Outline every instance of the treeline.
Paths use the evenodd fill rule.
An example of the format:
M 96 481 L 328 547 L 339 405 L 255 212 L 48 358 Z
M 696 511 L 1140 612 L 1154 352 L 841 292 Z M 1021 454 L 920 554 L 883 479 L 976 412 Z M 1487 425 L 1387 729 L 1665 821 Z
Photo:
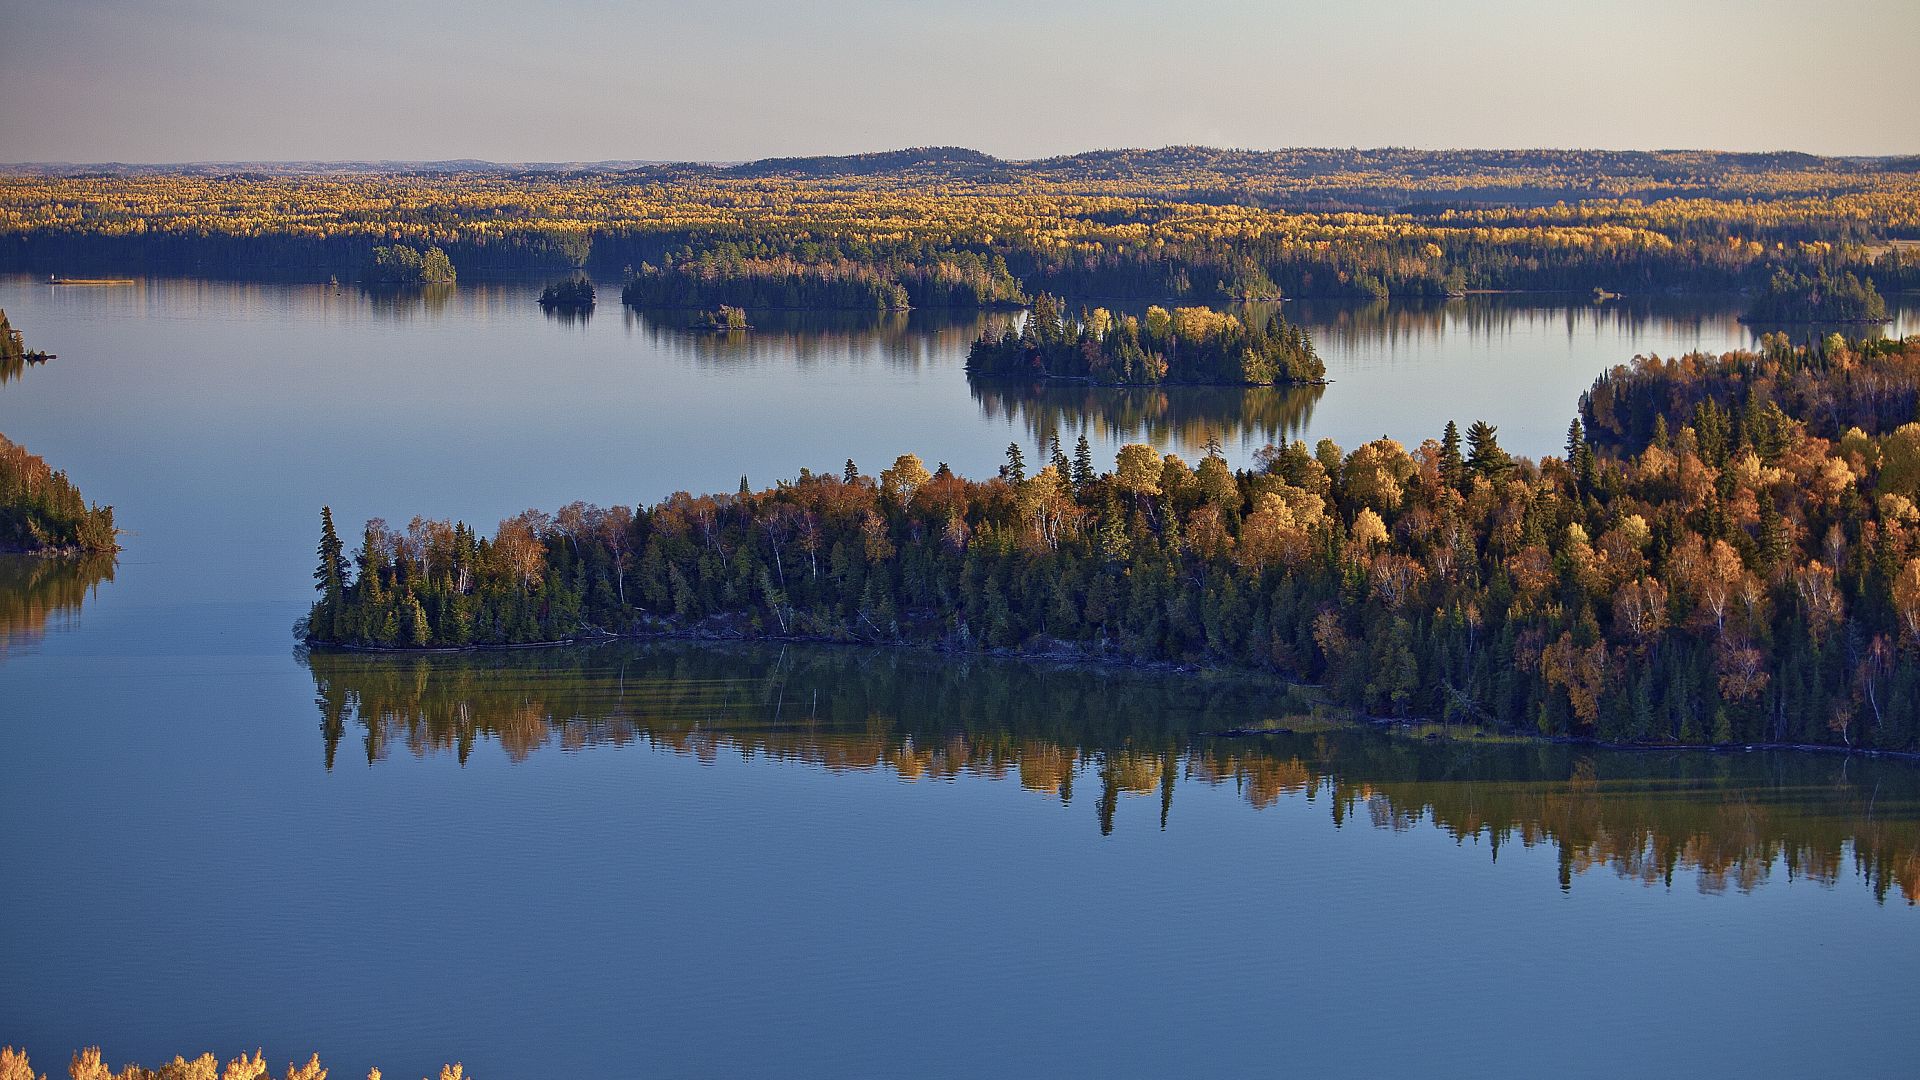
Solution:
M 1744 322 L 1768 324 L 1811 323 L 1873 323 L 1889 321 L 1886 306 L 1871 277 L 1863 280 L 1850 271 L 1836 276 L 1823 267 L 1811 273 L 1797 273 L 1784 268 L 1777 269 L 1742 318 Z
M 1202 307 L 1148 308 L 1143 318 L 1096 308 L 1075 318 L 1064 315 L 1058 299 L 1042 293 L 1019 331 L 1009 328 L 996 337 L 989 329 L 971 345 L 966 363 L 969 375 L 1083 379 L 1102 384 L 1139 385 L 1170 383 L 1260 386 L 1324 382 L 1325 368 L 1307 332 L 1276 312 L 1261 320 L 1249 307 L 1234 315 Z
M 666 257 L 660 266 L 644 263 L 626 282 L 622 298 L 629 306 L 709 308 L 722 305 L 753 309 L 831 309 L 897 311 L 912 307 L 971 308 L 1018 306 L 1026 299 L 1019 283 L 1009 275 L 1004 258 L 969 252 L 929 252 L 919 260 L 855 259 L 838 253 L 808 252 L 806 256 L 745 254 L 729 247 L 696 255 L 688 249 Z
M 212 1053 L 204 1053 L 191 1061 L 178 1056 L 172 1061 L 150 1069 L 130 1062 L 117 1071 L 107 1064 L 99 1047 L 91 1047 L 73 1054 L 67 1070 L 69 1080 L 273 1080 L 274 1074 L 259 1050 L 250 1056 L 244 1053 L 223 1065 Z M 46 1080 L 45 1074 L 36 1074 L 26 1053 L 8 1046 L 0 1048 L 0 1080 Z M 281 1076 L 286 1080 L 326 1080 L 328 1072 L 315 1054 L 304 1064 L 289 1063 Z M 438 1080 L 470 1080 L 460 1063 L 442 1067 Z M 368 1080 L 381 1080 L 382 1072 L 376 1068 L 369 1071 Z
M 39 554 L 113 553 L 118 547 L 112 507 L 90 505 L 62 471 L 52 469 L 44 460 L 0 435 L 0 552 Z
M 1346 154 L 1358 171 L 1287 172 L 1309 158 L 1323 166 L 1342 154 L 1245 155 L 1181 147 L 1165 152 L 1020 163 L 970 161 L 965 155 L 885 157 L 844 169 L 821 165 L 714 168 L 683 166 L 567 177 L 489 172 L 298 177 L 157 175 L 0 177 L 0 267 L 257 276 L 351 274 L 379 247 L 439 248 L 465 271 L 657 268 L 635 285 L 635 302 L 663 306 L 973 307 L 1015 303 L 1037 293 L 1217 304 L 1284 296 L 1438 296 L 1478 289 L 1647 292 L 1764 289 L 1774 271 L 1872 274 L 1883 290 L 1920 288 L 1920 167 L 1912 160 L 1865 164 L 1797 157 L 1516 155 L 1507 160 L 1398 152 Z
M 1341 701 L 1377 713 L 1469 719 L 1513 729 L 1641 742 L 1799 742 L 1920 751 L 1920 467 L 1920 423 L 1847 430 L 1837 441 L 1812 433 L 1790 397 L 1751 407 L 1760 420 L 1722 427 L 1716 404 L 1678 410 L 1637 450 L 1611 451 L 1574 422 L 1565 458 L 1512 459 L 1484 423 L 1408 449 L 1384 438 L 1346 453 L 1329 441 L 1274 447 L 1238 474 L 1212 454 L 1195 466 L 1140 444 L 1123 448 L 1111 472 L 1096 472 L 1085 444 L 1030 471 L 1016 445 L 1001 476 L 972 482 L 904 455 L 879 475 L 809 473 L 765 491 L 674 498 L 639 511 L 571 505 L 552 517 L 531 511 L 503 522 L 490 540 L 461 525 L 416 520 L 404 532 L 371 522 L 352 571 L 328 520 L 311 639 L 374 646 L 501 644 L 567 639 L 592 630 L 918 642 L 1265 669 L 1324 684 Z M 1920 342 L 1791 350 L 1794 372 L 1912 386 Z M 1691 367 L 1649 361 L 1612 374 L 1603 385 L 1667 384 Z M 1770 361 L 1737 353 L 1714 362 L 1731 370 Z
M 361 280 L 370 284 L 401 285 L 450 284 L 456 280 L 456 272 L 445 251 L 437 246 L 430 247 L 424 252 L 405 245 L 375 247 L 362 271 Z

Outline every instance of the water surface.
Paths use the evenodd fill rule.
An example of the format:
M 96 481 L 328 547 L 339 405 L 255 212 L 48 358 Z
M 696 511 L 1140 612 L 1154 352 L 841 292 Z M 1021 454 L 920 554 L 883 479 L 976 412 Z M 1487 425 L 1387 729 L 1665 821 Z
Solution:
M 1059 669 L 911 652 L 634 646 L 420 659 L 295 654 L 288 628 L 307 603 L 320 504 L 346 522 L 427 514 L 490 524 L 527 506 L 641 501 L 857 463 L 874 472 L 905 449 L 976 475 L 996 467 L 1007 444 L 1087 434 L 1101 455 L 1148 435 L 1194 459 L 1212 437 L 1240 464 L 1273 437 L 1421 440 L 1452 418 L 1486 417 L 1516 453 L 1551 452 L 1593 374 L 1638 352 L 1730 347 L 1749 340 L 1730 305 L 1548 306 L 1526 301 L 1289 308 L 1317 334 L 1334 382 L 1322 390 L 1121 391 L 969 384 L 960 365 L 978 318 L 772 318 L 742 341 L 699 335 L 607 305 L 585 321 L 542 318 L 527 287 L 477 286 L 383 297 L 334 288 L 151 281 L 124 288 L 62 288 L 0 279 L 0 302 L 32 346 L 60 355 L 0 386 L 0 431 L 52 460 L 131 531 L 115 567 L 0 564 L 0 1042 L 23 1043 L 50 1073 L 76 1047 L 102 1041 L 115 1061 L 266 1047 L 270 1061 L 320 1051 L 338 1075 L 420 1076 L 457 1057 L 484 1079 L 578 1075 L 1266 1075 L 1613 1076 L 1632 1068 L 1697 1075 L 1901 1075 L 1911 1063 L 1920 821 L 1913 765 L 1833 756 L 1616 753 L 1534 743 L 1435 742 L 1337 726 L 1297 693 L 1263 683 Z M 1225 738 L 1207 733 L 1260 724 L 1286 733 Z

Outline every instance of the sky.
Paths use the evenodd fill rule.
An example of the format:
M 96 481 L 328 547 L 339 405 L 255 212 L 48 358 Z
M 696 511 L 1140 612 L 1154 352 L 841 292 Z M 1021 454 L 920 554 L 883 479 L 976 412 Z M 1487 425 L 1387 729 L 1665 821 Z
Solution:
M 1016 159 L 1102 148 L 1200 144 L 1260 149 L 1303 146 L 1702 148 L 1852 154 L 1920 154 L 1920 70 L 1907 50 L 1920 36 L 1920 0 L 1343 0 L 1339 2 L 980 0 L 937 2 L 718 0 L 689 4 L 620 0 L 0 0 L 0 161 L 138 162 L 483 158 L 497 161 L 726 160 L 957 144 Z

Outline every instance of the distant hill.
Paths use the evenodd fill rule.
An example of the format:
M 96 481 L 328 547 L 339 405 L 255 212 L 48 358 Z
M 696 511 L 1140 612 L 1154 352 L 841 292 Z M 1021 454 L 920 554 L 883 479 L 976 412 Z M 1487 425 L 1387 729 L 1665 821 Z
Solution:
M 1377 185 L 1344 185 L 1340 201 L 1367 205 L 1408 201 L 1411 188 L 1456 180 L 1449 201 L 1536 205 L 1545 200 L 1660 193 L 1678 188 L 1713 195 L 1729 180 L 1766 173 L 1793 172 L 1857 177 L 1864 174 L 1920 172 L 1920 157 L 1827 157 L 1788 151 L 1756 153 L 1695 150 L 1625 151 L 1580 149 L 1460 150 L 1301 148 L 1262 151 L 1193 146 L 1100 150 L 1029 160 L 1008 160 L 965 147 L 936 146 L 857 154 L 780 157 L 743 162 L 681 162 L 638 160 L 506 163 L 471 159 L 432 161 L 341 161 L 137 163 L 0 163 L 0 174 L 34 176 L 195 176 L 292 177 L 338 175 L 499 175 L 505 177 L 611 177 L 650 182 L 708 177 L 725 179 L 887 177 L 966 182 L 1004 182 L 1023 178 L 1066 183 L 1187 183 L 1194 192 L 1283 178 L 1306 190 L 1320 177 L 1374 175 Z M 1288 202 L 1301 200 L 1304 191 L 1295 190 Z M 1542 185 L 1543 172 L 1555 181 Z M 1512 184 L 1497 182 L 1510 173 Z

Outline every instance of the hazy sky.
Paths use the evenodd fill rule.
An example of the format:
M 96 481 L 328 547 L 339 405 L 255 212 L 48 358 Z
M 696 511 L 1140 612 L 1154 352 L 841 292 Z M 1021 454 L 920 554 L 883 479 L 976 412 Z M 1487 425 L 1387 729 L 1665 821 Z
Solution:
M 1018 158 L 1104 147 L 1199 143 L 1239 147 L 1340 146 L 1798 149 L 1826 153 L 1920 153 L 1919 0 L 1345 0 L 1338 2 L 955 0 L 949 3 L 729 0 L 682 4 L 616 0 L 0 0 L 0 160 L 138 161 L 475 157 L 496 160 L 727 159 L 957 144 Z

